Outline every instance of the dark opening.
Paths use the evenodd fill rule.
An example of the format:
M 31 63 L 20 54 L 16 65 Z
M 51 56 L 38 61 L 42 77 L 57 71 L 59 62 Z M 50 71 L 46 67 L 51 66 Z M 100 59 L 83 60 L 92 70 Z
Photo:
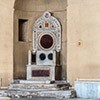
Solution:
M 51 52 L 48 56 L 49 61 L 50 60 L 53 60 L 53 54 Z
M 39 57 L 40 57 L 41 60 L 45 60 L 46 59 L 46 55 L 43 53 L 41 53 Z
M 18 22 L 18 32 L 19 32 L 18 36 L 18 40 L 21 41 L 27 41 L 27 25 L 28 27 L 27 23 L 28 25 L 28 20 L 26 19 L 19 19 Z
M 36 54 L 32 54 L 32 64 L 36 63 Z

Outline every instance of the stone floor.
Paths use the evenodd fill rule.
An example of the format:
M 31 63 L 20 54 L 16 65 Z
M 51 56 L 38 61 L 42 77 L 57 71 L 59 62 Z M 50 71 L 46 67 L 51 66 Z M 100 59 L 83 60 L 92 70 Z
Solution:
M 25 99 L 11 99 L 14 100 L 93 100 L 91 99 L 77 99 L 79 98 L 75 99 L 76 98 L 72 99 L 66 99 L 62 98 L 64 99 L 60 99 L 56 98 L 58 99 L 54 98 L 37 98 L 27 99 L 23 98 Z
M 42 98 L 34 98 L 30 99 L 12 99 L 15 100 L 93 100 L 91 99 L 61 99 L 49 98 L 44 98 L 46 99 Z
M 73 99 L 65 99 L 63 98 L 63 99 L 58 99 L 58 98 L 57 99 L 56 98 L 39 98 L 39 97 L 38 98 L 37 97 L 36 98 L 34 97 L 35 98 L 27 99 L 27 98 L 21 98 L 21 99 L 11 99 L 7 97 L 0 97 L 0 100 L 94 100 L 94 99 L 79 99 L 79 98 L 73 98 Z M 95 100 L 96 100 L 96 99 Z M 99 100 L 100 100 L 100 99 Z

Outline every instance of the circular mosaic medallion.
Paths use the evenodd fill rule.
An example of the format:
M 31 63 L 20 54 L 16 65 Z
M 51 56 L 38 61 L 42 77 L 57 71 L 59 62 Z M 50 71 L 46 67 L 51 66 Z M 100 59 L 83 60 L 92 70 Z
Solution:
M 39 41 L 38 39 L 39 43 L 39 47 L 44 50 L 49 50 L 53 48 L 55 43 L 54 39 L 55 40 L 54 38 L 56 37 L 54 35 L 46 33 L 45 33 L 41 35 L 39 35 Z

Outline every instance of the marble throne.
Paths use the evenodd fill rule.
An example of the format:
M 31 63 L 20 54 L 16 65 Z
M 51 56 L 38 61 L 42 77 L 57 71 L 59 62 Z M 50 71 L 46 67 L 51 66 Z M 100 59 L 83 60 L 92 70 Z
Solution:
M 44 12 L 42 16 L 36 20 L 33 26 L 33 29 L 32 50 L 29 50 L 28 53 L 28 64 L 26 65 L 27 67 L 27 80 L 40 81 L 54 81 L 55 79 L 55 70 L 57 55 L 56 57 L 57 52 L 60 52 L 61 50 L 61 27 L 60 23 L 56 18 L 52 16 L 50 12 Z
M 61 26 L 59 21 L 48 12 L 44 12 L 42 16 L 36 20 L 33 26 L 33 34 L 32 49 L 28 51 L 28 64 L 26 65 L 27 69 L 27 80 L 14 80 L 14 82 L 10 84 L 8 91 L 8 95 L 12 97 L 31 97 L 31 98 L 35 96 L 38 97 L 54 97 L 58 98 L 58 97 L 63 99 L 64 97 L 68 98 L 72 96 L 73 97 L 74 97 L 73 94 L 74 94 L 73 90 L 69 90 L 69 88 L 71 85 L 65 80 L 56 80 L 56 74 L 55 74 L 57 71 L 56 67 L 60 65 L 60 56 L 57 56 L 60 54 L 61 50 Z M 59 76 L 60 74 L 58 70 Z

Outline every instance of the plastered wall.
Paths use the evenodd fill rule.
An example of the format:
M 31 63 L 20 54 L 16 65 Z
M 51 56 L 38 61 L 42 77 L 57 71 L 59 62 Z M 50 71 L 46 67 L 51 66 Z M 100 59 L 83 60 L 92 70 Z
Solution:
M 80 79 L 96 79 L 100 78 L 100 1 L 98 0 L 68 0 L 67 17 L 67 75 L 68 79 L 72 84 L 77 78 Z
M 13 10 L 14 0 L 0 0 L 0 86 L 3 85 L 1 86 L 5 86 L 12 80 L 13 76 Z

